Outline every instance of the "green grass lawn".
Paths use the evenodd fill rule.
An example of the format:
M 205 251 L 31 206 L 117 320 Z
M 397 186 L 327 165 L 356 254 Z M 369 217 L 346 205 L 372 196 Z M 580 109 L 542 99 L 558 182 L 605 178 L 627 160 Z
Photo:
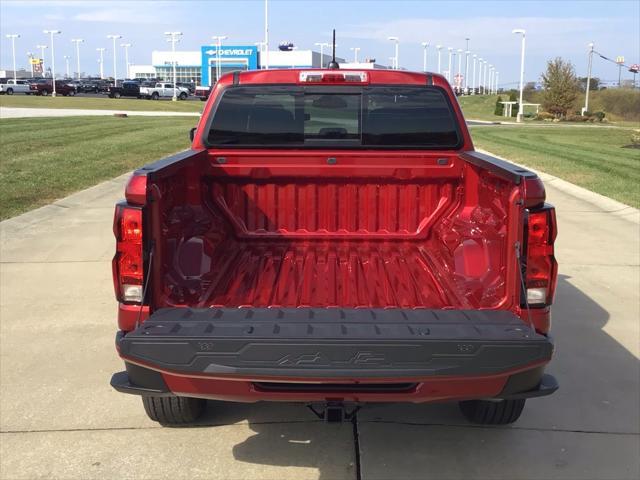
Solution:
M 105 117 L 65 117 L 61 118 L 34 118 L 4 119 L 0 121 L 0 218 L 5 219 L 34 208 L 47 204 L 68 194 L 96 184 L 173 153 L 189 147 L 188 130 L 196 124 L 196 118 L 136 117 L 123 118 Z
M 475 146 L 514 161 L 559 177 L 588 189 L 635 207 L 640 207 L 640 149 L 626 148 L 631 142 L 632 129 L 622 128 L 605 128 L 583 126 L 577 127 L 565 125 L 520 125 L 516 126 L 484 126 L 470 127 Z
M 510 118 L 494 115 L 495 105 L 498 95 L 476 95 L 472 96 L 462 96 L 457 98 L 463 111 L 465 118 L 471 120 L 505 121 L 515 121 L 515 118 Z M 503 100 L 508 100 L 508 96 L 502 95 Z
M 5 95 L 0 95 L 0 106 L 5 107 L 34 108 L 92 109 L 103 110 L 107 109 L 141 111 L 201 112 L 205 103 L 200 101 L 191 101 L 151 100 L 131 98 L 112 99 L 106 96 L 100 98 L 94 97 L 66 97 L 60 96 L 55 98 L 30 95 L 16 95 L 11 96 Z

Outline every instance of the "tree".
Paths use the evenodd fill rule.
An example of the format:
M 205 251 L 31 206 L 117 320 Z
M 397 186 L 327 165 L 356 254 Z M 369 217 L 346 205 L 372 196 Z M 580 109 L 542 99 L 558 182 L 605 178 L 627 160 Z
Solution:
M 503 101 L 501 96 L 498 96 L 496 102 L 494 111 L 494 115 L 498 116 L 502 116 L 504 112 L 504 106 L 501 102 Z
M 595 91 L 599 90 L 600 83 L 600 79 L 597 77 L 591 77 L 591 78 L 589 82 L 589 90 L 591 91 Z M 584 92 L 586 91 L 587 77 L 581 77 L 577 80 L 579 81 L 579 86 L 581 91 Z
M 547 111 L 555 115 L 559 118 L 564 117 L 572 106 L 577 97 L 579 89 L 578 83 L 573 65 L 569 62 L 558 57 L 547 62 L 547 69 L 542 75 L 542 80 L 544 89 L 543 100 L 543 108 Z

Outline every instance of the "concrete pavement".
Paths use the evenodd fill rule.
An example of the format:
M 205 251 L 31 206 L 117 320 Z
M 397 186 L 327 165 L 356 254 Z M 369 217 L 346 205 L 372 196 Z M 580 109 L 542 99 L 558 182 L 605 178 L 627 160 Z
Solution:
M 107 383 L 112 372 L 122 368 L 113 348 L 115 313 L 110 267 L 113 245 L 111 228 L 113 203 L 122 196 L 125 177 L 120 177 L 0 224 L 0 479 L 66 478 L 256 478 L 291 479 L 484 478 L 638 478 L 640 474 L 640 379 L 639 349 L 640 234 L 637 224 L 548 184 L 548 199 L 556 204 L 560 231 L 557 246 L 560 274 L 553 326 L 557 349 L 550 371 L 557 375 L 562 388 L 552 397 L 530 401 L 516 425 L 502 428 L 484 428 L 466 424 L 454 405 L 377 405 L 361 410 L 356 424 L 328 425 L 318 421 L 303 406 L 283 404 L 236 405 L 211 402 L 199 428 L 162 428 L 147 419 L 138 398 L 113 392 Z

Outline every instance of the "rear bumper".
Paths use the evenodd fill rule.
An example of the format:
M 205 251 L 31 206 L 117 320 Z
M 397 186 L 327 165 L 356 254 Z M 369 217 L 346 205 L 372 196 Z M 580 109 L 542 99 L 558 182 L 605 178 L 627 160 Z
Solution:
M 142 394 L 177 394 L 238 401 L 274 400 L 309 401 L 333 398 L 356 401 L 426 401 L 452 399 L 495 397 L 520 394 L 537 396 L 553 392 L 543 376 L 544 366 L 551 358 L 554 346 L 549 338 L 531 331 L 519 318 L 506 311 L 463 311 L 336 309 L 166 309 L 156 312 L 139 328 L 126 334 L 119 333 L 116 340 L 118 351 L 129 367 L 153 372 L 162 382 L 148 383 L 148 378 L 113 377 L 112 384 L 116 390 Z

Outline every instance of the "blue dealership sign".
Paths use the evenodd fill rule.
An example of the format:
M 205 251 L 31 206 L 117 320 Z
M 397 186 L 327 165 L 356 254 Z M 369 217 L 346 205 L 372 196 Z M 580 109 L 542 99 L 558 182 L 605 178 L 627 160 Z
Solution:
M 236 70 L 256 70 L 258 67 L 258 50 L 256 46 L 232 46 L 224 45 L 219 48 L 215 45 L 201 46 L 202 58 L 202 66 L 201 79 L 202 85 L 210 85 L 215 82 L 215 70 L 219 66 L 223 74 L 229 71 Z

